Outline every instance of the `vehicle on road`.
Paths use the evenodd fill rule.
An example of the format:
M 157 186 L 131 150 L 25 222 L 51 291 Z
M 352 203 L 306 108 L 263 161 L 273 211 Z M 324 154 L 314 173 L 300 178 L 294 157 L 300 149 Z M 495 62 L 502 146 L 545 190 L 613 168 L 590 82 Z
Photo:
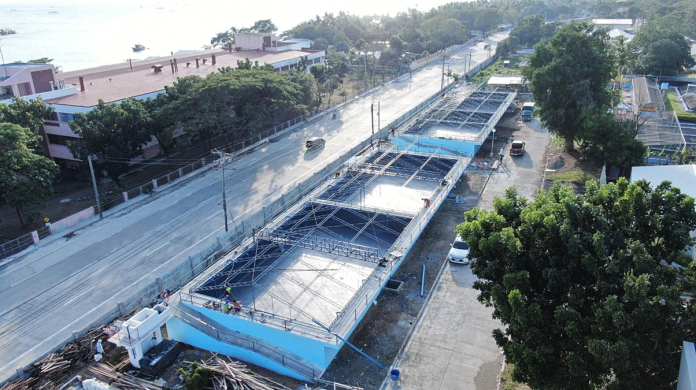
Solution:
M 325 141 L 323 138 L 315 137 L 311 137 L 313 138 L 309 138 L 306 142 L 306 146 L 307 150 L 313 150 L 321 148 L 325 146 Z
M 523 105 L 521 113 L 522 119 L 524 121 L 530 121 L 532 120 L 535 104 L 536 103 L 531 102 L 527 102 L 523 104 Z
M 520 156 L 524 154 L 525 142 L 521 141 L 513 141 L 511 146 L 510 149 L 510 155 L 513 156 Z
M 464 265 L 469 264 L 469 255 L 470 249 L 467 243 L 458 235 L 457 236 L 454 241 L 448 254 L 447 258 L 450 262 Z

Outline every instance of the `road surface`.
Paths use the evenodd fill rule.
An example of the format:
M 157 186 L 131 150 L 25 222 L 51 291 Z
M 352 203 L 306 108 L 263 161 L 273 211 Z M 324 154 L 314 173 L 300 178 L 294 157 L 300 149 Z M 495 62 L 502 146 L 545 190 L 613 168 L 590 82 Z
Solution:
M 213 170 L 170 187 L 75 232 L 75 236 L 69 239 L 61 238 L 32 248 L 0 267 L 0 355 L 0 383 L 14 374 L 17 367 L 28 365 L 66 340 L 75 331 L 81 331 L 91 323 L 116 307 L 118 301 L 127 302 L 132 295 L 224 233 L 224 220 L 221 203 L 221 175 L 219 170 Z M 245 157 L 227 166 L 236 170 L 227 170 L 226 182 L 228 206 L 236 224 L 244 220 L 264 205 L 274 200 L 371 135 L 370 104 L 381 101 L 381 123 L 386 124 L 402 115 L 440 89 L 442 64 L 436 61 L 409 77 L 405 77 L 343 107 L 335 121 L 329 115 L 262 147 Z M 499 42 L 507 33 L 500 33 L 472 47 L 474 65 L 485 60 L 489 54 L 483 44 Z M 453 72 L 464 74 L 464 55 L 471 49 L 463 49 L 449 56 L 446 63 Z M 326 138 L 326 146 L 318 152 L 306 153 L 303 141 L 312 136 Z

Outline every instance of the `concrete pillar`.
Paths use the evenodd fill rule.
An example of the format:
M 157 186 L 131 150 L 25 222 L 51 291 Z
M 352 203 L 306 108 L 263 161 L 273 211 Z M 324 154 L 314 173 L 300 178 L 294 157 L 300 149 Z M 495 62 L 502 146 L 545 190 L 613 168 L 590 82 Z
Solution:
M 161 343 L 163 340 L 163 339 L 160 327 L 155 330 L 155 336 L 157 344 Z
M 156 278 L 156 283 L 158 287 L 158 292 L 161 292 L 164 288 L 162 279 L 159 277 Z
M 77 341 L 79 338 L 78 332 L 76 331 L 72 331 L 72 333 L 74 341 Z
M 119 312 L 120 312 L 120 316 L 122 316 L 126 314 L 125 307 L 123 303 L 124 302 L 118 302 L 117 304 Z
M 16 370 L 17 375 L 20 380 L 22 380 L 26 379 L 26 376 L 23 367 L 17 367 Z
M 128 202 L 129 198 L 128 193 L 124 191 L 123 193 L 122 191 L 122 194 L 124 202 Z
M 39 242 L 39 238 L 38 233 L 37 231 L 32 231 L 31 233 L 32 239 L 34 243 L 35 244 Z
M 185 174 L 183 174 L 183 170 L 182 168 L 178 168 L 179 176 L 180 177 L 181 177 Z
M 152 179 L 152 181 L 153 189 L 154 189 L 158 188 L 157 181 L 156 179 Z
M 204 156 L 201 160 L 203 166 L 204 165 L 206 164 L 206 160 Z

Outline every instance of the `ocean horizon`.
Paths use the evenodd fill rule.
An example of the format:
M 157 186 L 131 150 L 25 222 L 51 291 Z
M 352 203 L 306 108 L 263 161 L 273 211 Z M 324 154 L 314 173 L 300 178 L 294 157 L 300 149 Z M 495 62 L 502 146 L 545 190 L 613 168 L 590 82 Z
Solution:
M 4 63 L 21 62 L 47 57 L 53 59 L 52 63 L 63 71 L 69 71 L 165 55 L 182 50 L 199 50 L 209 43 L 213 36 L 232 27 L 243 27 L 252 25 L 258 19 L 272 19 L 281 33 L 304 21 L 329 12 L 336 14 L 341 10 L 360 15 L 378 15 L 405 12 L 410 8 L 425 10 L 445 4 L 447 0 L 429 0 L 410 3 L 396 0 L 388 0 L 380 2 L 356 1 L 342 1 L 326 2 L 311 0 L 304 2 L 301 7 L 297 4 L 271 2 L 267 6 L 259 7 L 255 4 L 240 5 L 236 2 L 213 0 L 164 2 L 157 0 L 94 1 L 82 0 L 51 1 L 45 0 L 27 0 L 23 1 L 0 1 L 0 28 L 14 29 L 18 33 L 0 37 L 0 47 Z M 143 44 L 148 49 L 135 53 L 131 48 L 136 44 Z

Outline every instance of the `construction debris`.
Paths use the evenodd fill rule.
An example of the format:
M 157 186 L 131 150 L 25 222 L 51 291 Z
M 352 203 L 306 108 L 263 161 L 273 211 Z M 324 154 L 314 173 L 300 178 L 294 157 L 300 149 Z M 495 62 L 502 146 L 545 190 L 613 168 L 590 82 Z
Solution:
M 100 363 L 89 367 L 85 370 L 85 374 L 91 376 L 100 381 L 108 384 L 111 388 L 119 390 L 129 390 L 133 389 L 144 390 L 162 390 L 164 387 L 154 382 L 135 377 L 126 373 L 120 373 L 114 369 L 114 367 L 106 363 Z
M 289 388 L 253 372 L 249 369 L 243 363 L 229 359 L 225 360 L 215 355 L 207 361 L 199 363 L 200 367 L 214 372 L 213 385 L 215 390 L 291 390 Z

